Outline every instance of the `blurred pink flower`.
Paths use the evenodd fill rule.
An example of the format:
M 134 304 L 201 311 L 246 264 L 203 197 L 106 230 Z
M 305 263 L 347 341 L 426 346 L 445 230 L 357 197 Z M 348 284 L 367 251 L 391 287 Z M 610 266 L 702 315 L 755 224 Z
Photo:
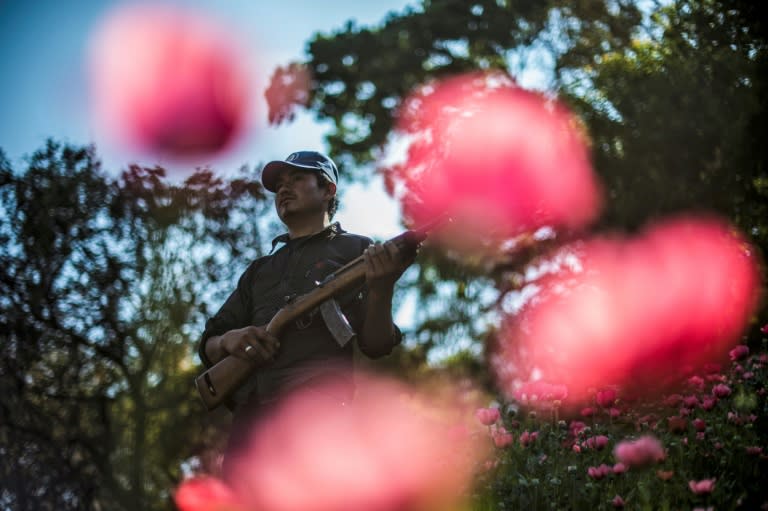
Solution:
M 572 436 L 577 436 L 587 427 L 585 423 L 581 421 L 571 421 L 570 425 L 569 426 L 569 430 Z
M 534 432 L 530 433 L 526 429 L 520 436 L 520 442 L 523 447 L 525 447 L 532 443 L 536 440 L 538 436 L 538 432 Z
M 600 450 L 604 448 L 609 442 L 608 437 L 604 435 L 594 436 L 586 439 L 584 443 L 587 447 L 591 449 Z
M 695 481 L 693 480 L 689 481 L 689 487 L 693 493 L 699 495 L 703 495 L 710 494 L 714 490 L 715 486 L 716 479 L 706 479 L 699 481 Z
M 472 468 L 488 457 L 480 436 L 470 435 L 459 441 L 450 432 L 457 421 L 466 416 L 465 411 L 433 395 L 427 395 L 392 380 L 358 374 L 356 378 L 356 393 L 363 397 L 341 407 L 338 401 L 339 390 L 333 385 L 313 387 L 311 394 L 303 392 L 289 396 L 261 421 L 253 431 L 246 447 L 232 459 L 232 488 L 243 508 L 250 510 L 288 511 L 392 511 L 449 507 L 459 498 L 469 483 Z
M 630 467 L 637 466 L 641 466 L 664 460 L 667 457 L 662 445 L 658 439 L 650 435 L 645 435 L 635 440 L 626 440 L 619 443 L 614 450 L 614 455 L 618 461 Z
M 611 407 L 608 411 L 609 415 L 612 419 L 616 419 L 617 418 L 621 415 L 621 411 L 620 409 L 615 407 Z
M 711 397 L 707 396 L 702 398 L 701 408 L 708 411 L 714 408 L 718 401 L 716 397 Z
M 579 444 L 573 444 L 572 448 L 573 452 L 578 453 L 576 454 L 581 453 L 581 448 Z
M 481 408 L 476 410 L 475 416 L 480 423 L 488 426 L 493 424 L 497 422 L 500 418 L 500 413 L 498 408 L 493 407 L 491 408 Z
M 629 467 L 623 463 L 619 462 L 619 463 L 614 464 L 613 469 L 614 474 L 619 474 L 627 472 L 629 469 Z
M 625 505 L 625 503 L 621 496 L 617 495 L 612 499 L 612 505 L 616 508 L 623 508 Z
M 596 411 L 594 407 L 585 407 L 580 411 L 580 415 L 583 417 L 590 417 L 594 415 Z
M 682 401 L 683 400 L 683 396 L 679 394 L 671 394 L 664 399 L 664 404 L 672 408 L 676 408 Z
M 604 408 L 610 407 L 616 400 L 617 394 L 615 390 L 611 389 L 604 389 L 606 390 L 601 390 L 596 393 L 596 400 L 597 404 Z
M 236 497 L 230 488 L 221 481 L 213 477 L 204 476 L 185 479 L 176 490 L 173 497 L 179 511 L 238 511 L 243 509 L 239 505 Z
M 701 432 L 705 430 L 706 428 L 706 423 L 703 419 L 699 418 L 697 418 L 692 421 L 692 424 L 695 430 Z
M 747 453 L 753 455 L 758 455 L 762 454 L 763 450 L 763 448 L 759 446 L 748 446 L 745 448 Z
M 512 434 L 508 432 L 502 427 L 500 427 L 492 433 L 493 440 L 496 447 L 501 448 L 505 447 L 509 445 L 513 442 L 514 438 Z
M 683 404 L 688 408 L 694 408 L 699 405 L 699 400 L 697 396 L 693 395 L 688 395 L 690 396 L 685 396 L 683 399 Z
M 568 395 L 568 391 L 566 385 L 553 384 L 542 381 L 530 381 L 524 383 L 522 386 L 514 390 L 513 397 L 523 404 L 535 407 L 551 407 L 554 402 L 561 402 L 566 399 Z
M 700 390 L 702 390 L 705 384 L 705 380 L 701 376 L 695 375 L 691 376 L 688 380 L 689 385 L 690 385 Z
M 601 464 L 600 466 L 596 467 L 588 467 L 588 476 L 596 480 L 600 480 L 613 472 L 613 468 L 605 464 Z
M 761 332 L 765 334 L 768 334 L 768 324 L 766 324 L 761 327 Z
M 664 481 L 667 481 L 671 479 L 674 475 L 674 471 L 670 470 L 671 471 L 657 470 L 656 474 L 658 478 Z
M 729 396 L 732 392 L 730 387 L 725 384 L 717 384 L 712 389 L 712 394 L 715 396 L 720 398 Z

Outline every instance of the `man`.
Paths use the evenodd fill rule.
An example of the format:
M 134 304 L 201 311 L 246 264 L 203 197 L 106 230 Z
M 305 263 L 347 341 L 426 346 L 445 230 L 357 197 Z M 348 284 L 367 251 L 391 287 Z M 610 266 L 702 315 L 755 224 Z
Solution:
M 272 253 L 254 261 L 240 278 L 237 287 L 214 317 L 208 321 L 199 346 L 200 357 L 209 368 L 224 357 L 231 356 L 256 361 L 258 370 L 237 396 L 229 448 L 236 448 L 254 419 L 283 394 L 300 388 L 310 389 L 320 381 L 331 380 L 341 384 L 333 387 L 347 390 L 337 397 L 340 403 L 349 400 L 353 391 L 352 378 L 353 345 L 349 343 L 343 346 L 334 339 L 318 313 L 312 312 L 285 330 L 279 339 L 267 332 L 266 327 L 273 315 L 293 298 L 309 291 L 324 277 L 362 254 L 366 270 L 366 282 L 363 288 L 348 293 L 337 300 L 357 336 L 357 345 L 366 356 L 376 358 L 386 355 L 401 341 L 401 333 L 392 320 L 392 297 L 395 283 L 416 255 L 404 254 L 390 244 L 374 244 L 369 238 L 345 232 L 338 223 L 330 223 L 337 205 L 338 168 L 330 158 L 315 151 L 299 151 L 288 156 L 285 161 L 271 161 L 262 170 L 262 182 L 266 189 L 275 193 L 275 207 L 288 232 L 274 240 Z

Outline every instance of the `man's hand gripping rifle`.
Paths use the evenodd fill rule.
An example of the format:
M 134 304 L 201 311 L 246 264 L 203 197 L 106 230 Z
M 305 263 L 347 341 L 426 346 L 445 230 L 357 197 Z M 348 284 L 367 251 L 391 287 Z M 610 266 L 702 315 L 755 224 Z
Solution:
M 353 338 L 354 334 L 335 300 L 336 297 L 362 284 L 365 280 L 364 256 L 360 256 L 331 274 L 310 291 L 296 298 L 276 313 L 270 321 L 266 328 L 268 332 L 278 337 L 285 327 L 318 307 L 327 327 L 339 344 L 343 346 Z M 212 410 L 231 399 L 234 394 L 248 379 L 251 374 L 258 366 L 254 363 L 231 355 L 226 357 L 208 369 L 195 379 L 195 384 L 207 409 Z M 415 250 L 426 238 L 428 233 L 449 220 L 448 216 L 443 216 L 418 229 L 409 230 L 385 242 L 385 244 L 394 244 L 402 251 Z

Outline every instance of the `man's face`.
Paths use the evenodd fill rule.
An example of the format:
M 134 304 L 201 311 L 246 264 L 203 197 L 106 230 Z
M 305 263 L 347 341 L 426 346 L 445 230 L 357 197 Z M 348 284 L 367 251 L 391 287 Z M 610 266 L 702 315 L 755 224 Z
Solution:
M 291 169 L 281 173 L 277 180 L 275 195 L 275 206 L 279 217 L 285 223 L 293 218 L 317 215 L 321 216 L 326 212 L 329 201 L 335 192 L 335 186 L 331 184 L 326 187 L 319 186 L 316 172 L 297 169 Z

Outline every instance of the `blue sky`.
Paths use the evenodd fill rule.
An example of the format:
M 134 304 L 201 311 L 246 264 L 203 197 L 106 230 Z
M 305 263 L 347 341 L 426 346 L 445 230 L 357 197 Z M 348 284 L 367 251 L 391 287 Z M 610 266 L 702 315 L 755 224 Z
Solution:
M 135 155 L 122 154 L 103 140 L 93 128 L 89 117 L 85 60 L 89 36 L 102 17 L 121 2 L 114 0 L 38 1 L 0 0 L 0 146 L 14 165 L 22 165 L 22 157 L 40 148 L 47 137 L 75 144 L 95 143 L 106 169 L 115 172 L 129 162 L 138 160 Z M 297 149 L 310 148 L 324 150 L 322 139 L 324 127 L 307 115 L 299 115 L 293 123 L 275 128 L 266 125 L 263 91 L 274 67 L 303 58 L 305 43 L 316 32 L 331 32 L 352 19 L 359 25 L 377 25 L 391 12 L 399 12 L 416 2 L 403 0 L 337 0 L 333 1 L 283 0 L 272 2 L 257 0 L 188 0 L 174 2 L 210 13 L 245 38 L 258 64 L 256 89 L 257 111 L 262 113 L 258 126 L 224 157 L 208 162 L 219 172 L 232 172 L 245 163 L 252 165 L 283 157 Z M 400 230 L 396 206 L 383 195 L 380 182 L 372 182 L 368 187 L 357 186 L 345 192 L 338 218 L 348 230 L 356 230 L 377 237 L 388 237 Z M 156 161 L 139 160 L 140 163 L 152 164 Z M 374 203 L 374 214 L 364 214 L 363 210 L 370 212 Z

